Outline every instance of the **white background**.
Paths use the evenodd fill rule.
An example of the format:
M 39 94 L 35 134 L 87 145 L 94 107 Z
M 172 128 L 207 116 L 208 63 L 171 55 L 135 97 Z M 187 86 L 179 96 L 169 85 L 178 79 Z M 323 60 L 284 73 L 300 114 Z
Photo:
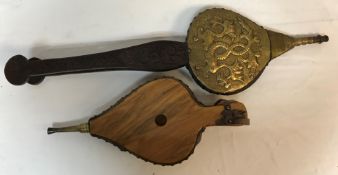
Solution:
M 189 85 L 199 100 L 206 104 L 213 104 L 217 98 L 234 99 L 242 102 L 246 105 L 251 121 L 251 126 L 235 127 L 217 127 L 209 128 L 204 132 L 201 143 L 197 146 L 194 153 L 189 159 L 178 165 L 165 167 L 145 162 L 126 152 L 122 152 L 115 146 L 85 134 L 76 133 L 47 135 L 46 128 L 60 122 L 76 123 L 84 121 L 112 105 L 132 89 L 148 80 L 161 75 L 143 72 L 122 71 L 48 77 L 38 86 L 25 85 L 21 86 L 14 86 L 8 83 L 2 72 L 0 76 L 0 175 L 7 175 L 69 175 L 77 174 L 86 175 L 99 175 L 155 174 L 166 175 L 183 174 L 276 175 L 338 175 L 338 169 L 338 77 L 338 41 L 338 0 L 218 0 L 179 0 L 175 1 L 145 0 L 107 0 L 103 1 L 81 0 L 0 0 L 0 67 L 2 71 L 6 62 L 12 55 L 21 54 L 29 58 L 34 56 L 42 59 L 92 53 L 110 50 L 157 39 L 156 37 L 168 37 L 183 41 L 192 18 L 199 12 L 210 7 L 222 7 L 233 10 L 266 27 L 292 35 L 305 34 L 326 34 L 330 36 L 330 43 L 312 45 L 296 48 L 271 62 L 261 77 L 252 87 L 241 93 L 230 96 L 218 96 L 207 93 L 195 84 L 184 68 L 164 73 L 181 79 Z

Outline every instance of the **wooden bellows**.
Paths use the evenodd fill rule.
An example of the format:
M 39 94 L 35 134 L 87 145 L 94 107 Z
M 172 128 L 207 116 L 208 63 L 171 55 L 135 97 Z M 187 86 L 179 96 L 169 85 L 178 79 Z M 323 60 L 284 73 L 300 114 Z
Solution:
M 90 132 L 91 136 L 101 138 L 135 155 L 140 158 L 157 164 L 168 165 L 172 165 L 187 159 L 194 149 L 204 128 L 208 126 L 235 125 L 240 125 L 249 124 L 249 120 L 247 116 L 246 110 L 243 104 L 235 101 L 220 100 L 214 106 L 206 106 L 198 102 L 194 97 L 189 88 L 180 81 L 172 78 L 161 78 L 145 84 L 136 89 L 130 94 L 118 102 L 112 107 L 101 114 L 90 119 L 88 123 L 70 127 L 62 128 L 48 128 L 48 133 L 71 131 Z

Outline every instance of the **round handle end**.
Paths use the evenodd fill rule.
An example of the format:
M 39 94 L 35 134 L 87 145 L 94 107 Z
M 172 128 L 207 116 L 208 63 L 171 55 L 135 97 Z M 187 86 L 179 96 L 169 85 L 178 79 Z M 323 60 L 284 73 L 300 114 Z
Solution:
M 20 55 L 16 55 L 9 59 L 5 66 L 4 73 L 6 78 L 11 84 L 16 85 L 22 85 L 26 83 L 27 82 L 32 85 L 36 85 L 40 83 L 44 80 L 44 76 L 36 76 L 30 77 L 29 72 L 29 62 L 40 60 L 37 58 L 32 58 L 28 60 L 24 56 Z
M 28 70 L 28 59 L 21 55 L 16 55 L 9 59 L 5 66 L 4 72 L 5 74 L 6 79 L 12 84 L 15 85 L 20 85 L 24 84 L 28 81 L 29 77 Z

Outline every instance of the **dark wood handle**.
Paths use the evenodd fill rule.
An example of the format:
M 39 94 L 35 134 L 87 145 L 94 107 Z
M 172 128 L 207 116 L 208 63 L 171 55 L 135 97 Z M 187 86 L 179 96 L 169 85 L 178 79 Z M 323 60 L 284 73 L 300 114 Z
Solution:
M 186 43 L 174 41 L 156 41 L 121 49 L 100 53 L 64 58 L 58 58 L 42 60 L 37 58 L 32 58 L 28 60 L 23 55 L 17 55 L 11 58 L 7 63 L 4 70 L 7 80 L 14 85 L 21 85 L 27 82 L 31 84 L 39 84 L 46 76 L 79 73 L 114 70 L 128 70 L 151 71 L 166 71 L 179 68 L 184 66 L 188 63 L 187 48 Z

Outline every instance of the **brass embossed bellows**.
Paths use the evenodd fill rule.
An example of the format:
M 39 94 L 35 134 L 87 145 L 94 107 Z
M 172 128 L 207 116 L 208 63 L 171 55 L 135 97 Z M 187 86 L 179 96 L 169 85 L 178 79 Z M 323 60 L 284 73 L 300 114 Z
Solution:
M 172 165 L 180 162 L 186 159 L 193 151 L 200 138 L 201 134 L 205 127 L 212 126 L 235 125 L 245 125 L 249 124 L 246 110 L 243 104 L 233 101 L 220 100 L 214 106 L 205 106 L 197 101 L 190 90 L 181 82 L 172 78 L 162 78 L 150 82 L 143 85 L 121 100 L 115 105 L 101 114 L 92 118 L 86 123 L 75 126 L 60 128 L 48 128 L 48 133 L 63 132 L 89 132 L 92 136 L 100 138 L 112 143 L 121 149 L 129 152 L 144 160 L 163 165 Z
M 165 71 L 179 68 L 185 66 L 189 69 L 197 83 L 210 92 L 220 94 L 231 94 L 239 92 L 251 85 L 257 79 L 269 62 L 270 60 L 299 45 L 324 42 L 328 41 L 328 36 L 320 36 L 295 38 L 279 33 L 267 30 L 244 17 L 236 13 L 229 10 L 215 8 L 204 11 L 195 17 L 189 28 L 186 42 L 168 41 L 157 41 L 117 50 L 101 53 L 73 57 L 41 60 L 37 58 L 32 58 L 28 60 L 24 57 L 20 55 L 12 57 L 7 63 L 5 69 L 5 74 L 8 81 L 15 85 L 21 85 L 27 82 L 31 84 L 37 84 L 41 82 L 45 76 L 98 71 L 115 70 Z

